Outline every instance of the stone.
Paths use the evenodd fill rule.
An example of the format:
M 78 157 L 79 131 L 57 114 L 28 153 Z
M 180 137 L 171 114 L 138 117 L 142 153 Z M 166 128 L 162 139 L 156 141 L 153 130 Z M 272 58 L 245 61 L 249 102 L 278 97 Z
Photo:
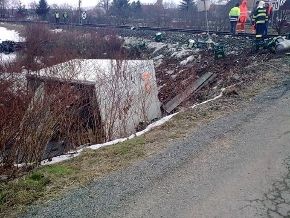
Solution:
M 283 216 L 280 216 L 277 212 L 271 211 L 270 211 L 268 215 L 268 217 L 275 218 L 283 218 Z
M 290 203 L 290 191 L 284 191 L 281 193 L 281 197 L 286 201 L 284 202 Z
M 238 74 L 234 74 L 233 77 L 235 80 L 240 80 L 240 76 Z
M 264 206 L 265 204 L 266 209 L 271 209 L 269 210 L 275 211 L 276 209 L 276 205 L 274 204 L 275 203 L 269 200 L 264 200 L 266 201 L 263 201 Z
M 9 178 L 8 177 L 7 175 L 0 175 L 0 181 L 5 181 Z
M 290 211 L 290 204 L 288 204 L 282 203 L 284 204 L 279 204 L 278 207 L 278 211 L 281 215 L 287 217 L 285 216 L 289 215 Z
M 285 182 L 287 185 L 290 190 L 290 179 L 286 179 Z
M 279 181 L 279 182 L 274 183 L 275 188 L 276 188 L 281 191 L 285 190 L 286 188 L 286 184 L 282 182 Z

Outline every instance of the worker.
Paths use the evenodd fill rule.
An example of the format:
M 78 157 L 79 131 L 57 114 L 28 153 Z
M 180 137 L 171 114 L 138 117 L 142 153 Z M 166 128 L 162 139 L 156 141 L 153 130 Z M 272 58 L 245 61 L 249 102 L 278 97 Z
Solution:
M 268 17 L 267 12 L 265 7 L 265 3 L 264 1 L 260 1 L 257 8 L 254 13 L 253 18 L 253 22 L 255 23 L 256 27 L 256 40 L 263 40 L 266 35 L 265 36 L 266 30 L 265 32 L 266 24 L 267 20 L 268 22 Z
M 268 33 L 269 24 L 271 20 L 273 13 L 273 8 L 271 4 L 267 3 L 266 2 L 265 6 L 268 18 L 268 21 L 266 21 L 265 30 L 265 35 L 269 34 Z
M 251 32 L 254 34 L 256 31 L 256 26 L 254 21 L 253 23 L 253 19 L 254 13 L 256 10 L 259 4 L 259 1 L 256 1 L 255 4 L 255 6 L 254 6 L 252 11 L 250 15 L 251 23 L 252 23 L 251 28 Z
M 66 24 L 68 20 L 68 14 L 69 13 L 65 12 L 63 14 L 63 19 Z
M 251 19 L 253 17 L 254 13 L 258 7 L 259 3 L 259 1 L 256 1 L 255 4 L 255 6 L 253 6 L 253 9 L 250 15 Z
M 245 32 L 245 25 L 248 18 L 248 13 L 247 0 L 243 0 L 241 5 L 239 6 L 240 10 L 240 15 L 238 25 L 238 31 L 241 32 Z
M 236 28 L 240 15 L 240 11 L 239 4 L 238 2 L 235 6 L 235 7 L 232 8 L 229 13 L 229 17 L 231 26 L 231 32 L 234 36 L 236 33 Z
M 59 23 L 60 17 L 60 15 L 58 11 L 57 13 L 56 11 L 55 16 L 56 23 Z

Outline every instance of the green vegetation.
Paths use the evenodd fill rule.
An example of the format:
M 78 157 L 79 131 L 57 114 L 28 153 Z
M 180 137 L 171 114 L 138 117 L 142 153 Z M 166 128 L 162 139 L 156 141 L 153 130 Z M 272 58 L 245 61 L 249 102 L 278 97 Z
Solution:
M 54 166 L 50 166 L 44 167 L 37 169 L 23 177 L 16 180 L 5 183 L 0 183 L 0 215 L 7 216 L 13 216 L 13 212 L 16 210 L 22 211 L 21 210 L 24 206 L 28 205 L 38 200 L 38 199 L 45 198 L 45 195 L 48 194 L 50 185 L 52 188 L 57 182 L 57 176 L 66 176 L 75 172 L 77 172 L 69 167 L 56 165 Z
M 0 217 L 14 217 L 18 213 L 23 212 L 27 206 L 37 202 L 43 202 L 49 199 L 56 197 L 67 190 L 87 183 L 98 177 L 102 176 L 107 173 L 121 168 L 122 167 L 126 166 L 133 161 L 144 156 L 145 152 L 144 146 L 146 142 L 144 137 L 138 137 L 131 140 L 111 146 L 106 147 L 95 151 L 87 148 L 79 157 L 62 163 L 49 166 L 44 166 L 36 169 L 21 178 L 5 183 L 0 183 Z

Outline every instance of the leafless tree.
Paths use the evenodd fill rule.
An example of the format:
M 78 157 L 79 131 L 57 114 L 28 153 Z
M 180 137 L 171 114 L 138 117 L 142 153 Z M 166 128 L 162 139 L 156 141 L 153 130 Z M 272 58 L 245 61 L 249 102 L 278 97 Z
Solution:
M 98 4 L 96 5 L 99 7 L 104 9 L 106 13 L 107 14 L 108 14 L 110 7 L 110 0 L 100 0 Z
M 280 10 L 276 13 L 275 14 L 273 22 L 273 27 L 277 32 L 278 34 L 282 34 L 285 29 L 286 27 L 287 29 L 287 19 L 289 15 L 289 11 L 288 10 L 284 10 L 282 9 Z

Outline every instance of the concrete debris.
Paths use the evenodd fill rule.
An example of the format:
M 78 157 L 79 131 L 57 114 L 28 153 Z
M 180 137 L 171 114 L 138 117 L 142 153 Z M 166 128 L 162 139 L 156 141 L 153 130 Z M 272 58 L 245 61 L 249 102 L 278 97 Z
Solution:
M 179 60 L 184 58 L 185 57 L 186 57 L 192 53 L 192 51 L 187 49 L 183 49 L 183 47 L 181 50 L 174 52 L 171 56 L 171 58 L 174 58 Z
M 157 56 L 152 59 L 155 61 L 157 61 L 164 58 L 164 55 L 160 54 L 162 55 Z
M 174 72 L 174 70 L 168 70 L 166 73 L 170 75 L 172 75 Z
M 195 40 L 191 39 L 190 38 L 188 45 L 189 48 L 193 48 L 195 45 Z
M 158 42 L 151 42 L 147 44 L 147 46 L 150 52 L 151 51 L 153 50 L 152 54 L 154 55 L 152 56 L 159 55 L 166 50 L 167 46 L 166 44 Z
M 154 66 L 158 68 L 163 62 L 164 54 L 163 56 L 162 54 L 158 56 L 153 58 L 154 64 Z
M 253 46 L 253 40 L 244 37 L 222 36 L 213 35 L 209 38 L 207 34 L 195 34 L 167 32 L 166 37 L 162 42 L 155 42 L 154 37 L 155 33 L 151 31 L 142 30 L 126 32 L 126 30 L 121 30 L 120 36 L 130 36 L 130 41 L 125 37 L 125 43 L 137 43 L 140 38 L 146 43 L 146 47 L 143 51 L 144 59 L 152 59 L 156 68 L 156 76 L 159 89 L 159 98 L 164 106 L 173 99 L 181 92 L 189 87 L 206 73 L 211 72 L 217 75 L 216 85 L 220 88 L 224 84 L 229 85 L 233 83 L 242 81 L 243 79 L 239 73 L 235 74 L 231 72 L 238 72 L 250 64 L 264 59 L 263 55 L 256 56 L 251 53 Z M 189 105 L 205 99 L 201 97 L 203 91 L 201 90 L 188 98 L 177 107 L 185 106 L 189 101 Z M 214 90 L 210 88 L 211 96 L 216 94 Z M 264 55 L 270 55 L 269 52 Z
M 192 55 L 188 57 L 184 60 L 180 62 L 180 65 L 184 66 L 188 64 L 189 63 L 193 62 L 195 58 L 195 57 L 196 56 Z

